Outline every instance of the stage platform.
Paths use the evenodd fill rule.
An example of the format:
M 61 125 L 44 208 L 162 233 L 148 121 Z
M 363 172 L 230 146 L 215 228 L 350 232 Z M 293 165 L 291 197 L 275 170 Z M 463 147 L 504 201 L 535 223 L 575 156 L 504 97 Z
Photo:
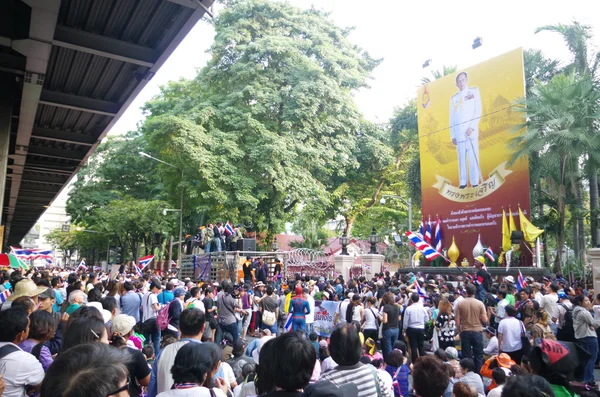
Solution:
M 546 276 L 553 275 L 549 268 L 523 267 L 513 267 L 507 270 L 505 267 L 490 267 L 486 270 L 493 276 L 505 276 L 512 275 L 516 279 L 520 270 L 524 277 L 532 276 L 536 279 Z M 475 267 L 459 267 L 455 268 L 443 267 L 432 267 L 423 266 L 419 267 L 399 268 L 398 272 L 402 274 L 422 272 L 424 274 L 461 275 L 465 273 L 470 274 L 474 274 L 476 271 Z

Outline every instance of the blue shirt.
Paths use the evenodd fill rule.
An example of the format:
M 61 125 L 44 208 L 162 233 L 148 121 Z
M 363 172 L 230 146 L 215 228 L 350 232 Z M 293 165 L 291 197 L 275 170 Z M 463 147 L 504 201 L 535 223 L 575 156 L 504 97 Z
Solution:
M 174 299 L 174 295 L 172 291 L 168 291 L 166 290 L 158 294 L 158 298 L 157 298 L 159 303 L 164 305 L 169 303 L 170 302 Z
M 140 309 L 142 302 L 141 296 L 133 291 L 128 291 L 125 295 L 121 296 L 120 301 L 121 309 L 121 313 L 134 317 L 136 321 L 136 323 L 140 321 Z
M 61 305 L 62 305 L 64 301 L 63 297 L 61 293 L 57 291 L 55 291 L 55 302 L 53 305 L 53 311 L 58 313 L 59 312 L 60 312 Z
M 301 298 L 296 297 L 291 300 L 289 305 L 288 312 L 293 314 L 293 317 L 300 318 L 300 317 L 304 318 L 306 314 L 310 314 L 310 307 L 308 301 Z

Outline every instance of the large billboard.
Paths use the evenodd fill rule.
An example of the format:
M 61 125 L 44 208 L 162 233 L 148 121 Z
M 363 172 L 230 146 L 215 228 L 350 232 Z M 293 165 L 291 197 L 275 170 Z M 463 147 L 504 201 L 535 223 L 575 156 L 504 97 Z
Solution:
M 443 248 L 449 248 L 454 237 L 460 251 L 459 262 L 465 257 L 471 259 L 479 234 L 483 245 L 491 247 L 497 256 L 501 251 L 502 209 L 518 215 L 518 205 L 528 217 L 530 206 L 528 161 L 523 159 L 508 167 L 511 152 L 507 144 L 513 136 L 512 132 L 523 120 L 523 114 L 515 111 L 514 101 L 525 96 L 523 58 L 522 49 L 517 49 L 421 86 L 418 91 L 418 117 L 422 196 L 422 210 L 425 220 L 429 217 L 434 221 L 438 216 L 442 223 Z

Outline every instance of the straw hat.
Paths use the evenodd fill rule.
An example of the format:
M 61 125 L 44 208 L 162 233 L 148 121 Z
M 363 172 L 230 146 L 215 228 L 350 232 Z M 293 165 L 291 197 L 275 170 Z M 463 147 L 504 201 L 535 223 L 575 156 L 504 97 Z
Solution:
M 8 297 L 7 301 L 12 301 L 20 297 L 24 296 L 33 297 L 38 295 L 46 291 L 49 287 L 41 286 L 37 286 L 32 280 L 28 279 L 23 279 L 15 285 L 15 289 L 14 294 Z

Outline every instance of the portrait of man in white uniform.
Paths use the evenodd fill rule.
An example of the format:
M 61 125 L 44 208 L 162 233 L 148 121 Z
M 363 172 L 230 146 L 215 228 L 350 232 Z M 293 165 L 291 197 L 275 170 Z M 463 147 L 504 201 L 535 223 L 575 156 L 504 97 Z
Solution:
M 478 88 L 468 86 L 468 77 L 466 72 L 460 72 L 456 78 L 456 85 L 459 90 L 450 100 L 450 131 L 452 144 L 457 147 L 458 157 L 459 179 L 459 188 L 464 189 L 468 183 L 473 187 L 478 186 L 483 179 L 481 174 L 480 165 L 478 140 L 479 128 L 479 123 L 482 113 L 482 109 L 480 93 Z

